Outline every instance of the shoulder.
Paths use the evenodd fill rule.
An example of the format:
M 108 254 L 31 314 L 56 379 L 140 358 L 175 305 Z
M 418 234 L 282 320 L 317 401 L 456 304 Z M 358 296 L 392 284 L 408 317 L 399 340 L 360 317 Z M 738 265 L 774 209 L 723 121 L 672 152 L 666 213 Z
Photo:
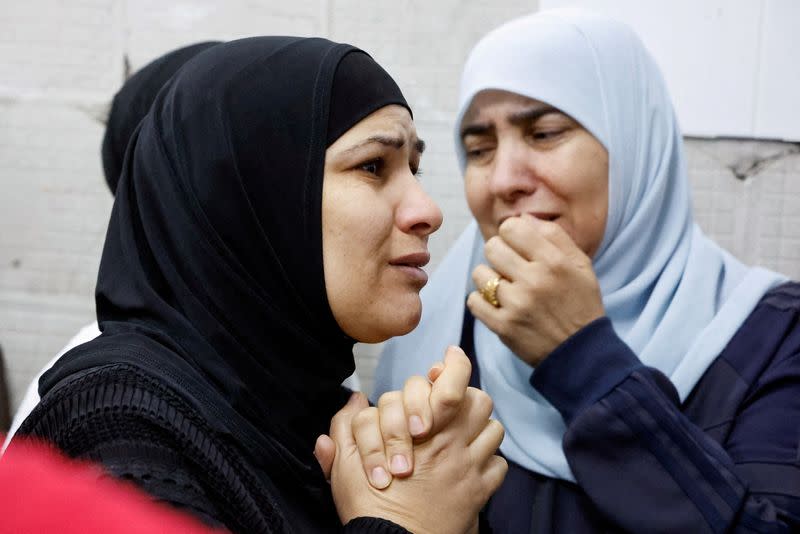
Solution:
M 124 441 L 131 443 L 156 439 L 166 447 L 179 447 L 205 448 L 214 437 L 210 427 L 191 406 L 190 402 L 164 383 L 131 365 L 114 364 L 92 368 L 66 378 L 50 390 L 23 423 L 20 432 L 52 442 L 72 456 L 92 457 L 93 451 L 107 443 Z
M 114 364 L 90 369 L 63 381 L 48 392 L 23 425 L 20 432 L 51 442 L 71 456 L 88 459 L 102 464 L 112 475 L 132 481 L 156 498 L 186 509 L 210 524 L 243 525 L 244 530 L 269 531 L 261 528 L 272 519 L 261 509 L 260 502 L 269 502 L 272 498 L 255 478 L 251 466 L 238 447 L 216 431 L 193 407 L 192 402 L 160 380 L 130 365 Z
M 792 281 L 780 285 L 768 291 L 732 338 L 718 358 L 734 369 L 740 378 L 749 384 L 757 383 L 766 377 L 772 376 L 776 370 L 789 370 L 800 363 L 800 283 Z
M 784 311 L 791 311 L 800 314 L 800 282 L 794 281 L 789 281 L 774 288 L 765 294 L 758 305 Z

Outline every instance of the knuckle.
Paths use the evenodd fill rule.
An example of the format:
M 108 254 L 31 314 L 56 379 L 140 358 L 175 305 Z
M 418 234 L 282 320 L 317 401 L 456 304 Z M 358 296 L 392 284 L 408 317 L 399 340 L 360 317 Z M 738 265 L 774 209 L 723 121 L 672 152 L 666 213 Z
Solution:
M 540 230 L 543 235 L 547 237 L 553 237 L 559 234 L 560 226 L 559 228 L 558 224 L 550 221 L 544 221 L 540 226 L 541 230 Z
M 490 237 L 485 243 L 484 246 L 484 250 L 485 254 L 490 254 L 498 250 L 500 245 L 501 237 L 497 235 Z
M 463 397 L 461 393 L 452 389 L 448 389 L 450 390 L 441 391 L 436 397 L 435 401 L 438 406 L 448 409 L 453 409 L 457 408 L 460 404 Z
M 490 419 L 489 424 L 493 429 L 498 439 L 498 442 L 502 442 L 505 435 L 505 429 L 503 425 L 498 421 L 494 419 Z
M 403 451 L 409 450 L 411 448 L 409 440 L 405 439 L 402 436 L 397 435 L 393 436 L 384 436 L 384 445 L 387 450 L 398 451 L 398 450 Z
M 550 259 L 550 268 L 554 273 L 561 274 L 567 272 L 569 268 L 570 264 L 564 256 L 556 256 Z
M 497 463 L 499 467 L 498 468 L 502 476 L 505 477 L 506 473 L 508 472 L 509 466 L 507 461 L 504 457 L 500 456 L 497 456 L 498 460 Z
M 374 407 L 370 407 L 361 411 L 354 416 L 352 420 L 352 425 L 354 429 L 360 429 L 372 425 L 378 421 L 378 410 Z
M 473 280 L 477 282 L 481 277 L 484 267 L 483 265 L 479 264 L 472 271 L 471 275 Z
M 381 407 L 387 406 L 399 402 L 402 398 L 402 393 L 398 391 L 391 391 L 382 394 L 379 398 L 378 402 L 378 406 Z
M 510 334 L 511 334 L 510 321 L 499 321 L 493 329 L 494 331 L 499 337 L 504 338 L 511 337 Z
M 473 395 L 473 399 L 477 407 L 484 411 L 491 412 L 493 408 L 493 400 L 488 394 L 483 391 L 476 388 L 470 387 L 469 390 L 474 390 Z
M 508 217 L 498 228 L 498 232 L 500 236 L 506 235 L 511 231 L 512 231 L 514 227 L 519 221 L 519 217 Z
M 344 417 L 345 419 L 345 414 L 340 411 L 335 414 L 331 420 L 331 428 L 337 427 L 338 426 L 342 424 Z
M 414 375 L 407 379 L 404 385 L 404 393 L 412 391 L 418 393 L 425 390 L 429 388 L 429 383 L 427 379 L 423 377 L 418 375 Z M 411 397 L 404 395 L 404 400 L 410 399 L 411 400 L 416 400 L 416 397 L 411 396 Z
M 369 451 L 362 454 L 362 462 L 365 468 L 370 469 L 373 467 L 381 466 L 385 466 L 386 458 L 382 450 L 373 449 Z

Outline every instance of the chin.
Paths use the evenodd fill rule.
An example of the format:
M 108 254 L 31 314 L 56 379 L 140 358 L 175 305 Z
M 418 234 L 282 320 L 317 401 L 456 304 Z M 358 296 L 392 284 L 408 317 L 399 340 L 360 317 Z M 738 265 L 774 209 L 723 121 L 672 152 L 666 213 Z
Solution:
M 397 306 L 388 306 L 383 310 L 373 315 L 373 328 L 370 328 L 368 332 L 363 332 L 358 341 L 366 343 L 377 343 L 385 341 L 393 337 L 400 336 L 410 333 L 420 323 L 422 312 L 422 305 L 418 295 L 415 295 L 413 302 L 398 303 Z

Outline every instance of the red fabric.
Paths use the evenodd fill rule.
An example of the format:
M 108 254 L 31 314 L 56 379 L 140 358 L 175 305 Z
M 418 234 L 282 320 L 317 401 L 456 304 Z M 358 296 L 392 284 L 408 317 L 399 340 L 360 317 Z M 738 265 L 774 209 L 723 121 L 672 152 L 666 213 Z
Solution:
M 221 533 L 204 525 L 192 517 L 152 500 L 147 495 L 131 484 L 122 482 L 105 475 L 100 467 L 84 462 L 78 462 L 65 457 L 51 447 L 17 439 L 0 460 L 0 531 L 11 533 L 47 533 L 56 532 L 60 534 L 110 532 L 123 534 L 142 533 Z

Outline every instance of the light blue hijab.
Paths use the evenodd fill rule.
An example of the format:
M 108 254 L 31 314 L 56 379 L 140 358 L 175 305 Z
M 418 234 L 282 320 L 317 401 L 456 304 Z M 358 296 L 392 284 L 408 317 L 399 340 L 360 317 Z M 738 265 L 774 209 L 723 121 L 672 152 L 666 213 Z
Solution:
M 660 71 L 632 29 L 619 22 L 575 10 L 558 10 L 529 15 L 506 24 L 486 35 L 469 54 L 461 82 L 460 109 L 456 123 L 456 144 L 463 170 L 464 154 L 457 130 L 464 114 L 475 95 L 485 89 L 502 89 L 548 103 L 575 118 L 604 145 L 609 154 L 609 211 L 604 237 L 593 262 L 607 314 L 617 333 L 646 365 L 655 367 L 669 377 L 683 401 L 767 291 L 785 278 L 760 268 L 748 268 L 707 238 L 693 221 L 681 133 Z M 476 320 L 474 338 L 482 388 L 495 400 L 495 417 L 505 425 L 507 435 L 500 449 L 510 460 L 542 475 L 575 481 L 561 447 L 565 425 L 559 413 L 529 385 L 532 368 L 520 360 L 484 325 Z M 412 333 L 388 342 L 377 370 L 375 395 L 401 387 L 408 375 L 425 373 L 431 363 L 442 358 L 447 345 L 459 343 L 466 295 L 474 289 L 469 275 L 476 264 L 485 263 L 482 239 L 474 220 L 453 246 L 422 293 L 423 313 L 420 326 Z

